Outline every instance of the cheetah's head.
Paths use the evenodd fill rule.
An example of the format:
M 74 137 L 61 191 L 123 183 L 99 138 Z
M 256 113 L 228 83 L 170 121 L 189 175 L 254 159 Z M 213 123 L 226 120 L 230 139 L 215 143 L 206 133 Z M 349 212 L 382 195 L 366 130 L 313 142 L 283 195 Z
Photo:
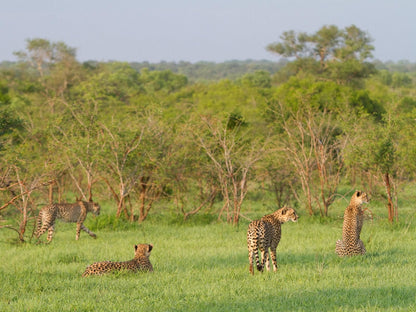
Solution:
M 280 221 L 286 222 L 290 221 L 295 222 L 297 222 L 298 218 L 299 218 L 294 209 L 289 207 L 284 207 L 280 209 L 281 214 L 282 218 L 282 220 Z
M 141 256 L 149 257 L 151 253 L 152 248 L 153 250 L 153 245 L 151 244 L 137 244 L 139 245 L 135 245 L 135 257 L 143 257 Z
M 92 213 L 97 216 L 100 214 L 100 205 L 98 203 L 92 202 Z
M 364 203 L 368 203 L 369 201 L 369 197 L 367 194 L 367 193 L 360 191 L 356 191 L 353 195 L 350 202 L 350 206 L 359 206 Z

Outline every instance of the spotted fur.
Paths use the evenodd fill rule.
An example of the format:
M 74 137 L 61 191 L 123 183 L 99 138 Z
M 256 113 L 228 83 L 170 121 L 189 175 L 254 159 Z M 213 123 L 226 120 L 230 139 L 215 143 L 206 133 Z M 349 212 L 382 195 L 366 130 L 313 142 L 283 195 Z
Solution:
M 66 222 L 77 223 L 76 234 L 76 240 L 79 239 L 81 229 L 90 235 L 91 237 L 96 238 L 96 234 L 90 231 L 83 223 L 87 217 L 87 213 L 90 212 L 98 216 L 100 212 L 100 206 L 98 203 L 82 201 L 79 201 L 75 203 L 57 203 L 49 205 L 41 209 L 37 218 L 37 228 L 34 235 L 38 238 L 48 230 L 48 234 L 47 238 L 48 242 L 52 241 L 55 225 L 56 218 Z
M 368 195 L 364 192 L 356 191 L 353 195 L 349 204 L 344 213 L 344 220 L 343 225 L 342 240 L 337 240 L 336 245 L 335 252 L 341 257 L 346 256 L 361 255 L 367 253 L 363 243 L 360 238 L 361 231 L 362 229 L 364 216 L 362 208 L 362 203 L 368 203 L 369 199 Z
M 128 261 L 122 262 L 115 262 L 109 261 L 97 262 L 92 264 L 88 266 L 82 275 L 82 277 L 93 275 L 100 275 L 111 272 L 118 271 L 123 271 L 123 270 L 135 272 L 142 271 L 146 271 L 153 272 L 153 267 L 149 259 L 151 251 L 153 248 L 153 244 L 140 244 L 135 246 L 135 255 L 133 259 Z
M 277 272 L 276 250 L 281 238 L 281 224 L 290 221 L 297 222 L 298 216 L 293 208 L 284 207 L 271 214 L 266 215 L 259 220 L 254 221 L 249 224 L 247 235 L 247 241 L 249 257 L 249 263 L 250 265 L 249 270 L 251 274 L 254 274 L 253 265 L 254 258 L 255 258 L 258 271 L 262 272 L 265 264 L 268 271 L 270 270 L 269 257 L 269 247 L 273 264 L 273 270 Z M 258 254 L 260 250 L 261 252 L 262 263 L 260 265 L 259 254 Z

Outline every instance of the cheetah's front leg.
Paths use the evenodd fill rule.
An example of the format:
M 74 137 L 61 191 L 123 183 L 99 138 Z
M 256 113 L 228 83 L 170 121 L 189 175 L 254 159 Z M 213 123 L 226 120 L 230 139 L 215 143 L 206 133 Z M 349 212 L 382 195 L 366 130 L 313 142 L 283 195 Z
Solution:
M 46 226 L 42 226 L 42 227 L 38 229 L 35 233 L 35 236 L 38 238 L 48 230 L 48 227 Z
M 48 242 L 51 242 L 53 237 L 54 232 L 54 228 L 55 228 L 54 224 L 52 225 L 48 228 L 48 234 L 47 238 Z
M 81 225 L 81 229 L 87 233 L 92 237 L 95 239 L 97 238 L 96 234 L 91 231 L 85 226 L 82 224 Z

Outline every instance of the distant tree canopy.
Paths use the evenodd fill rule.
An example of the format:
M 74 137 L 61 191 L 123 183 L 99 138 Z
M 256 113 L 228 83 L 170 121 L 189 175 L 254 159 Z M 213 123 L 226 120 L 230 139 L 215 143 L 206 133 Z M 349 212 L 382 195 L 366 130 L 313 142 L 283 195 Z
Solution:
M 359 79 L 367 77 L 374 72 L 374 65 L 367 62 L 371 57 L 374 47 L 371 43 L 371 38 L 364 32 L 354 25 L 341 29 L 334 25 L 324 26 L 313 34 L 308 34 L 303 32 L 297 33 L 292 30 L 284 32 L 281 36 L 281 42 L 274 43 L 267 45 L 267 50 L 288 58 L 294 58 L 296 59 L 287 66 L 296 73 L 300 71 L 308 72 L 328 78 L 334 79 L 341 83 L 352 83 Z
M 203 82 L 216 81 L 222 79 L 228 79 L 235 80 L 246 74 L 254 73 L 257 71 L 264 71 L 273 74 L 286 65 L 288 61 L 284 59 L 279 60 L 281 61 L 275 62 L 264 60 L 251 60 L 241 61 L 235 60 L 218 63 L 201 61 L 194 63 L 182 61 L 177 63 L 173 62 L 162 62 L 158 63 L 140 62 L 135 62 L 129 63 L 133 68 L 139 71 L 145 68 L 151 71 L 163 71 L 168 70 L 174 73 L 185 75 L 190 82 Z

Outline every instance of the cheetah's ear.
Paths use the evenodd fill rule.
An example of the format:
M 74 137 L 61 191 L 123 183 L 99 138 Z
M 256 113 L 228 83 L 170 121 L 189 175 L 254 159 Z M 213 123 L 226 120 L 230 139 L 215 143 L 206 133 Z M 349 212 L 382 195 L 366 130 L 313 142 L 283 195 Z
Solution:
M 357 191 L 356 194 L 357 197 L 361 196 L 361 191 Z
M 153 245 L 151 244 L 147 245 L 149 246 L 148 252 L 152 252 L 150 251 L 153 249 Z
M 284 206 L 286 207 L 283 207 L 282 211 L 282 215 L 285 215 L 288 210 L 288 207 Z
M 133 246 L 135 247 L 135 251 L 137 251 L 138 245 Z

